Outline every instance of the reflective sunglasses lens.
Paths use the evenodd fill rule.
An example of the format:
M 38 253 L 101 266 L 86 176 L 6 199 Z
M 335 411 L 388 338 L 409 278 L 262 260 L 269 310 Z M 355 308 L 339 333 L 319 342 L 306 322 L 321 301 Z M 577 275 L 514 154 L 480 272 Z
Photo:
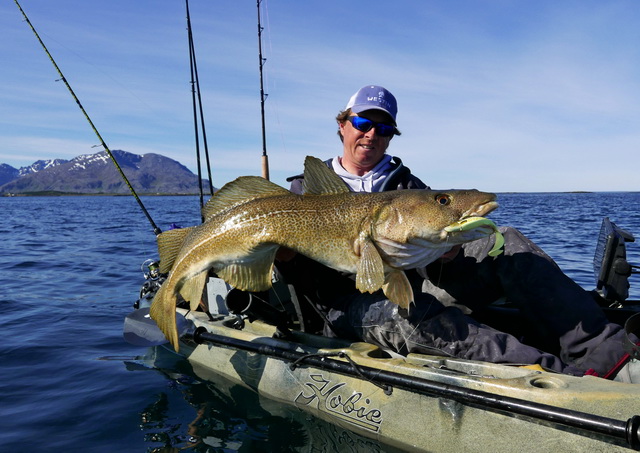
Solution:
M 355 128 L 362 132 L 368 132 L 373 126 L 373 122 L 367 119 L 360 117 L 359 117 L 354 116 L 349 118 L 350 121 Z
M 375 124 L 376 132 L 379 136 L 384 137 L 392 136 L 395 132 L 395 128 L 393 126 L 385 124 L 380 123 L 376 123 L 378 124 Z
M 368 132 L 373 127 L 375 126 L 376 134 L 382 137 L 388 137 L 394 135 L 396 130 L 394 126 L 382 123 L 375 123 L 368 119 L 361 117 L 353 116 L 348 119 L 354 127 L 358 130 L 362 132 Z

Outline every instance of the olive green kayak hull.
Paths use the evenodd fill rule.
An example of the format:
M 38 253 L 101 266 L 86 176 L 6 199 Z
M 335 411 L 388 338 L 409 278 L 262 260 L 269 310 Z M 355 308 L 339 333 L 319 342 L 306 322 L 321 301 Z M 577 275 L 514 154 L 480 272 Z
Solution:
M 366 343 L 349 343 L 294 331 L 285 339 L 274 339 L 275 327 L 256 321 L 236 329 L 236 316 L 221 316 L 211 322 L 204 313 L 192 312 L 185 316 L 215 341 L 200 343 L 182 338 L 179 354 L 186 356 L 199 378 L 214 382 L 219 376 L 251 389 L 263 397 L 295 407 L 340 427 L 391 446 L 410 451 L 454 452 L 481 451 L 593 452 L 630 451 L 629 439 L 609 433 L 627 425 L 631 442 L 637 441 L 637 429 L 629 419 L 640 413 L 640 386 L 614 382 L 591 376 L 575 377 L 518 367 L 417 354 L 401 357 Z M 517 410 L 519 405 L 531 405 L 541 416 Z M 587 426 L 572 424 L 572 417 L 587 420 Z M 398 385 L 388 385 L 388 376 L 397 380 Z M 234 342 L 249 345 L 249 350 L 237 346 Z

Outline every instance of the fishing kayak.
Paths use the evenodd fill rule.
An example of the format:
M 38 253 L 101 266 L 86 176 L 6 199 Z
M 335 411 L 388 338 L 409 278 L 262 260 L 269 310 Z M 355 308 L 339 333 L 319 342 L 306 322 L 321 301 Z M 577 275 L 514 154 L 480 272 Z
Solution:
M 340 427 L 388 445 L 409 451 L 474 451 L 478 445 L 497 451 L 622 451 L 639 446 L 640 386 L 615 382 L 589 376 L 576 377 L 519 367 L 417 354 L 400 357 L 367 343 L 351 343 L 295 331 L 280 339 L 277 327 L 256 320 L 238 328 L 238 316 L 215 316 L 213 321 L 204 313 L 178 309 L 190 325 L 190 331 L 181 337 L 180 354 L 187 359 L 200 379 L 214 382 L 218 375 L 254 391 L 264 397 L 293 406 Z
M 188 360 L 198 378 L 215 383 L 222 378 L 251 390 L 261 397 L 278 402 L 385 445 L 407 451 L 461 452 L 483 450 L 501 451 L 600 452 L 640 450 L 640 385 L 620 383 L 592 376 L 576 377 L 546 371 L 538 367 L 498 364 L 414 353 L 403 356 L 368 343 L 345 341 L 305 332 L 304 326 L 290 321 L 296 318 L 296 300 L 288 300 L 293 306 L 281 312 L 268 302 L 277 298 L 281 306 L 287 292 L 287 286 L 277 280 L 267 296 L 240 292 L 213 276 L 207 284 L 208 313 L 177 307 L 177 318 L 180 341 L 179 354 Z M 139 308 L 125 319 L 125 340 L 138 345 L 166 345 L 166 339 L 148 316 L 148 307 L 160 282 L 151 270 L 138 302 Z M 621 258 L 620 241 L 604 242 L 601 260 L 607 268 L 607 255 L 614 264 L 615 251 Z M 627 301 L 625 307 L 606 310 L 620 321 L 636 312 L 633 303 Z M 610 293 L 615 289 L 611 278 L 605 278 Z
M 286 331 L 272 324 L 231 313 L 209 315 L 203 312 L 177 309 L 181 335 L 179 354 L 188 360 L 199 379 L 215 382 L 221 377 L 254 391 L 262 397 L 289 405 L 342 428 L 401 450 L 446 452 L 474 451 L 478 445 L 497 451 L 627 451 L 640 447 L 640 386 L 615 382 L 591 376 L 576 377 L 511 365 L 502 365 L 429 355 L 411 354 L 405 357 L 366 343 L 354 343 L 293 330 Z M 138 314 L 147 317 L 148 310 L 140 309 Z M 224 282 L 216 281 L 215 287 L 224 286 Z

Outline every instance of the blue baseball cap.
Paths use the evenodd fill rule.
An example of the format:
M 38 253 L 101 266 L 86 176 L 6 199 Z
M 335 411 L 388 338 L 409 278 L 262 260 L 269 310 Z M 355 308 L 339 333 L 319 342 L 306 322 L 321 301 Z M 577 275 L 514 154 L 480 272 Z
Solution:
M 394 125 L 396 125 L 397 106 L 397 102 L 394 96 L 386 89 L 380 86 L 372 85 L 368 85 L 357 91 L 350 99 L 345 108 L 350 109 L 354 113 L 360 113 L 367 110 L 373 109 L 382 110 L 392 118 Z

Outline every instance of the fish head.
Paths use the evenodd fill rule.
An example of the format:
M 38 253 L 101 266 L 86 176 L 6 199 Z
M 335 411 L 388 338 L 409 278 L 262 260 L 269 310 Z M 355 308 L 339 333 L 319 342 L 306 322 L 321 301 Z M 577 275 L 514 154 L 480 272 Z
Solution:
M 396 191 L 380 210 L 374 226 L 373 237 L 386 262 L 394 267 L 401 268 L 419 267 L 433 261 L 456 245 L 482 238 L 493 233 L 498 228 L 490 220 L 483 217 L 498 207 L 495 194 L 474 190 L 450 190 L 446 191 L 416 190 Z
M 441 216 L 433 226 L 440 229 L 440 238 L 450 243 L 460 244 L 481 238 L 492 234 L 497 228 L 493 222 L 483 217 L 498 208 L 497 197 L 494 193 L 484 192 L 472 189 L 470 190 L 463 190 L 443 192 L 436 195 L 434 200 L 442 207 Z
M 436 243 L 444 241 L 452 232 L 445 230 L 449 226 L 466 218 L 483 217 L 498 207 L 495 194 L 473 189 L 469 190 L 449 190 L 445 191 L 423 190 L 412 190 L 396 191 L 394 196 L 389 196 L 389 200 L 382 208 L 379 213 L 376 227 L 378 231 L 385 234 L 393 234 L 400 240 L 409 240 L 413 238 L 420 238 Z

